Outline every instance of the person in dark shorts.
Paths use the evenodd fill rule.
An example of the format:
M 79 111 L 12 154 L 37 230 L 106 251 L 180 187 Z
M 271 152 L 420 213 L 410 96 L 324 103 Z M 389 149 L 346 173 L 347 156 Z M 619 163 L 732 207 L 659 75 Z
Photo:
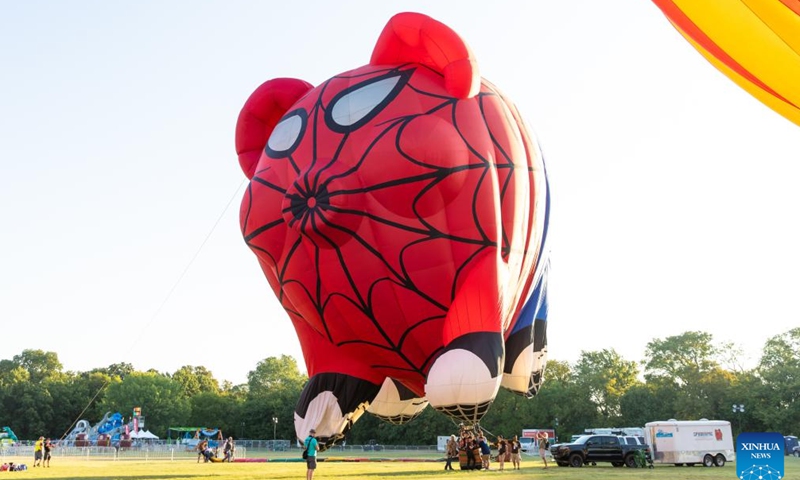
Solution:
M 228 462 L 232 462 L 234 458 L 235 450 L 235 444 L 232 436 L 227 438 L 227 441 L 223 449 L 224 453 L 224 460 Z
M 205 452 L 208 448 L 208 441 L 206 440 L 202 440 L 197 444 L 196 449 L 198 453 L 197 462 L 198 463 L 199 463 L 201 458 L 204 458 L 204 462 L 208 462 L 208 458 Z
M 314 472 L 316 468 L 316 459 L 318 447 L 318 442 L 315 437 L 316 433 L 315 429 L 311 429 L 308 436 L 304 442 L 307 453 L 307 480 L 312 480 Z
M 51 452 L 53 445 L 50 438 L 47 438 L 43 445 L 43 449 L 44 453 L 42 466 L 50 468 L 49 465 L 51 457 Z

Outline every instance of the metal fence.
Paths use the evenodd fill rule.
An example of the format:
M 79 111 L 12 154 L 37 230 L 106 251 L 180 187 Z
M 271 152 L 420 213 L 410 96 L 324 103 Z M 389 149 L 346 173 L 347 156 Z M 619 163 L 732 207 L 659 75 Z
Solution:
M 198 452 L 191 448 L 186 448 L 181 445 L 157 445 L 150 445 L 126 448 L 104 447 L 57 447 L 52 450 L 52 455 L 55 459 L 59 457 L 82 458 L 89 460 L 135 460 L 139 461 L 160 460 L 176 461 L 181 460 L 194 460 L 198 458 Z M 21 457 L 34 458 L 34 446 L 13 446 L 0 450 L 0 457 Z M 247 448 L 237 446 L 236 456 L 240 458 L 246 458 Z
M 98 446 L 79 447 L 71 446 L 58 446 L 52 450 L 53 458 L 66 457 L 75 459 L 123 461 L 127 460 L 146 461 L 182 461 L 197 460 L 199 454 L 192 446 L 163 440 L 122 448 Z M 409 455 L 415 457 L 430 457 L 438 454 L 436 445 L 345 445 L 335 445 L 325 452 L 325 456 L 396 456 Z M 239 459 L 254 458 L 283 458 L 300 457 L 302 449 L 295 443 L 284 440 L 240 440 L 236 442 L 235 457 Z M 34 459 L 34 449 L 33 445 L 17 445 L 0 448 L 0 459 L 5 462 L 6 457 L 27 458 Z M 222 452 L 218 452 L 218 456 L 222 457 Z

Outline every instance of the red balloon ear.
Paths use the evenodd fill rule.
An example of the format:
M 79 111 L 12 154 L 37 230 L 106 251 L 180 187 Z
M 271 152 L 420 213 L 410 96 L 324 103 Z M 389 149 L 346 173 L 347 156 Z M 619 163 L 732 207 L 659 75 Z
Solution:
M 249 180 L 253 177 L 261 154 L 274 128 L 286 112 L 303 96 L 314 87 L 305 81 L 291 78 L 279 78 L 266 81 L 254 91 L 245 103 L 239 115 L 236 127 L 235 138 L 235 144 L 241 168 Z
M 406 11 L 392 17 L 383 30 L 377 42 L 370 61 L 371 65 L 390 65 L 411 62 L 427 66 L 443 74 L 445 78 L 445 86 L 448 92 L 457 98 L 464 99 L 475 96 L 479 91 L 481 81 L 477 62 L 465 41 L 455 32 L 447 26 L 425 15 Z

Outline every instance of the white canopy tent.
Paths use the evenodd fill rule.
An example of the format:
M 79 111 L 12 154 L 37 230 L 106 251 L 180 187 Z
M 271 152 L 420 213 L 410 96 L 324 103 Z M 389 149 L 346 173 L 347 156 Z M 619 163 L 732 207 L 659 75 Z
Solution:
M 131 438 L 134 439 L 159 439 L 159 437 L 146 430 L 139 430 L 139 432 L 132 432 L 131 434 Z

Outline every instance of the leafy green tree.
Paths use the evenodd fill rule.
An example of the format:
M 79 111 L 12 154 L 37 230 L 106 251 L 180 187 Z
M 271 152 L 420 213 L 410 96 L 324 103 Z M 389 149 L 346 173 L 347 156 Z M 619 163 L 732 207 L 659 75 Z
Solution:
M 509 437 L 520 434 L 523 428 L 555 428 L 557 436 L 568 439 L 570 435 L 583 432 L 584 428 L 595 425 L 598 414 L 594 405 L 590 400 L 589 392 L 576 384 L 576 376 L 572 366 L 568 362 L 549 359 L 545 373 L 545 382 L 535 397 L 528 399 L 501 389 L 491 409 L 482 422 L 489 431 Z
M 779 423 L 779 409 L 775 399 L 771 397 L 771 390 L 757 373 L 757 369 L 735 375 L 735 380 L 727 391 L 726 401 L 722 407 L 724 415 L 720 417 L 731 420 L 734 435 L 744 431 L 783 431 Z M 745 406 L 745 412 L 732 412 L 733 404 Z
M 6 423 L 16 434 L 21 439 L 37 438 L 41 435 L 54 436 L 59 433 L 52 423 L 53 415 L 53 400 L 45 385 L 25 381 L 14 383 L 4 390 L 3 404 L 0 408 L 6 415 Z
M 53 352 L 45 352 L 41 350 L 36 350 L 26 349 L 19 355 L 14 356 L 12 361 L 28 371 L 30 377 L 30 381 L 36 383 L 44 381 L 46 379 L 61 376 L 63 367 L 58 358 L 57 354 Z
M 649 422 L 676 418 L 674 405 L 678 391 L 672 388 L 665 388 L 653 383 L 633 385 L 621 396 L 620 401 L 621 420 L 619 425 L 642 426 Z
M 300 372 L 296 361 L 293 357 L 286 355 L 282 355 L 279 357 L 270 357 L 263 360 L 258 363 L 255 369 L 248 373 L 248 382 L 249 394 L 255 396 L 261 396 L 287 389 L 291 391 L 301 390 L 308 378 Z
M 271 438 L 279 433 L 285 438 L 292 439 L 296 436 L 294 430 L 294 408 L 308 379 L 299 371 L 296 360 L 292 356 L 283 355 L 279 357 L 270 357 L 258 363 L 255 370 L 248 372 L 247 396 L 241 410 L 241 418 L 240 422 L 247 438 Z M 278 419 L 277 427 L 273 421 L 273 417 Z
M 0 363 L 0 390 L 7 388 L 16 383 L 30 381 L 30 373 L 26 369 L 16 362 L 9 360 L 2 360 Z
M 147 372 L 133 372 L 125 377 L 121 382 L 110 384 L 101 405 L 106 411 L 121 412 L 125 417 L 125 412 L 132 412 L 134 407 L 141 407 L 146 420 L 146 427 L 157 435 L 165 438 L 168 427 L 186 425 L 189 415 L 189 400 L 184 394 L 181 384 L 162 374 Z
M 772 431 L 786 431 L 787 426 L 800 425 L 800 328 L 796 328 L 771 338 L 766 342 L 761 360 L 756 371 L 763 384 L 757 390 L 760 404 L 769 403 L 772 408 L 753 410 L 756 419 Z
M 241 412 L 244 403 L 244 399 L 233 395 L 210 392 L 202 392 L 195 395 L 190 398 L 191 410 L 191 415 L 189 419 L 189 423 L 194 426 L 216 427 L 221 429 L 227 435 L 239 434 L 237 428 L 240 424 Z
M 717 352 L 712 343 L 712 334 L 694 331 L 661 339 L 656 339 L 648 343 L 646 347 L 646 355 L 648 359 L 645 363 L 646 378 L 660 377 L 669 379 L 679 386 L 683 386 L 697 382 L 702 375 L 718 367 L 718 363 L 714 359 Z
M 545 419 L 528 421 L 522 426 L 527 428 L 540 426 L 545 428 L 555 424 L 555 418 L 558 418 L 557 436 L 561 440 L 568 439 L 571 435 L 583 433 L 585 428 L 601 425 L 602 421 L 598 410 L 591 399 L 590 392 L 578 384 L 573 374 L 568 381 L 549 381 L 543 385 L 537 396 L 533 400 L 539 402 L 536 408 L 548 413 Z
M 55 435 L 57 431 L 53 424 L 53 400 L 44 381 L 55 379 L 63 379 L 62 367 L 55 353 L 38 350 L 25 350 L 19 355 L 14 356 L 12 360 L 0 360 L 0 394 L 0 419 L 21 438 L 31 438 L 43 435 Z
M 616 425 L 620 419 L 620 398 L 629 388 L 639 383 L 637 377 L 639 373 L 636 362 L 624 360 L 614 349 L 605 349 L 600 351 L 588 352 L 582 352 L 575 368 L 575 382 L 580 388 L 585 389 L 600 414 L 602 423 L 606 425 Z
M 574 373 L 572 368 L 569 363 L 565 361 L 554 360 L 550 359 L 546 364 L 544 385 L 554 382 L 568 383 L 572 381 Z
M 184 392 L 186 396 L 190 397 L 202 392 L 209 392 L 216 393 L 220 392 L 219 382 L 215 379 L 212 373 L 204 367 L 183 366 L 172 375 L 173 380 L 179 382 L 183 387 Z
M 96 373 L 104 375 L 109 378 L 116 378 L 121 380 L 126 376 L 134 372 L 135 370 L 132 364 L 122 362 L 124 363 L 117 363 L 111 364 L 107 367 L 101 368 L 95 368 L 86 373 Z

